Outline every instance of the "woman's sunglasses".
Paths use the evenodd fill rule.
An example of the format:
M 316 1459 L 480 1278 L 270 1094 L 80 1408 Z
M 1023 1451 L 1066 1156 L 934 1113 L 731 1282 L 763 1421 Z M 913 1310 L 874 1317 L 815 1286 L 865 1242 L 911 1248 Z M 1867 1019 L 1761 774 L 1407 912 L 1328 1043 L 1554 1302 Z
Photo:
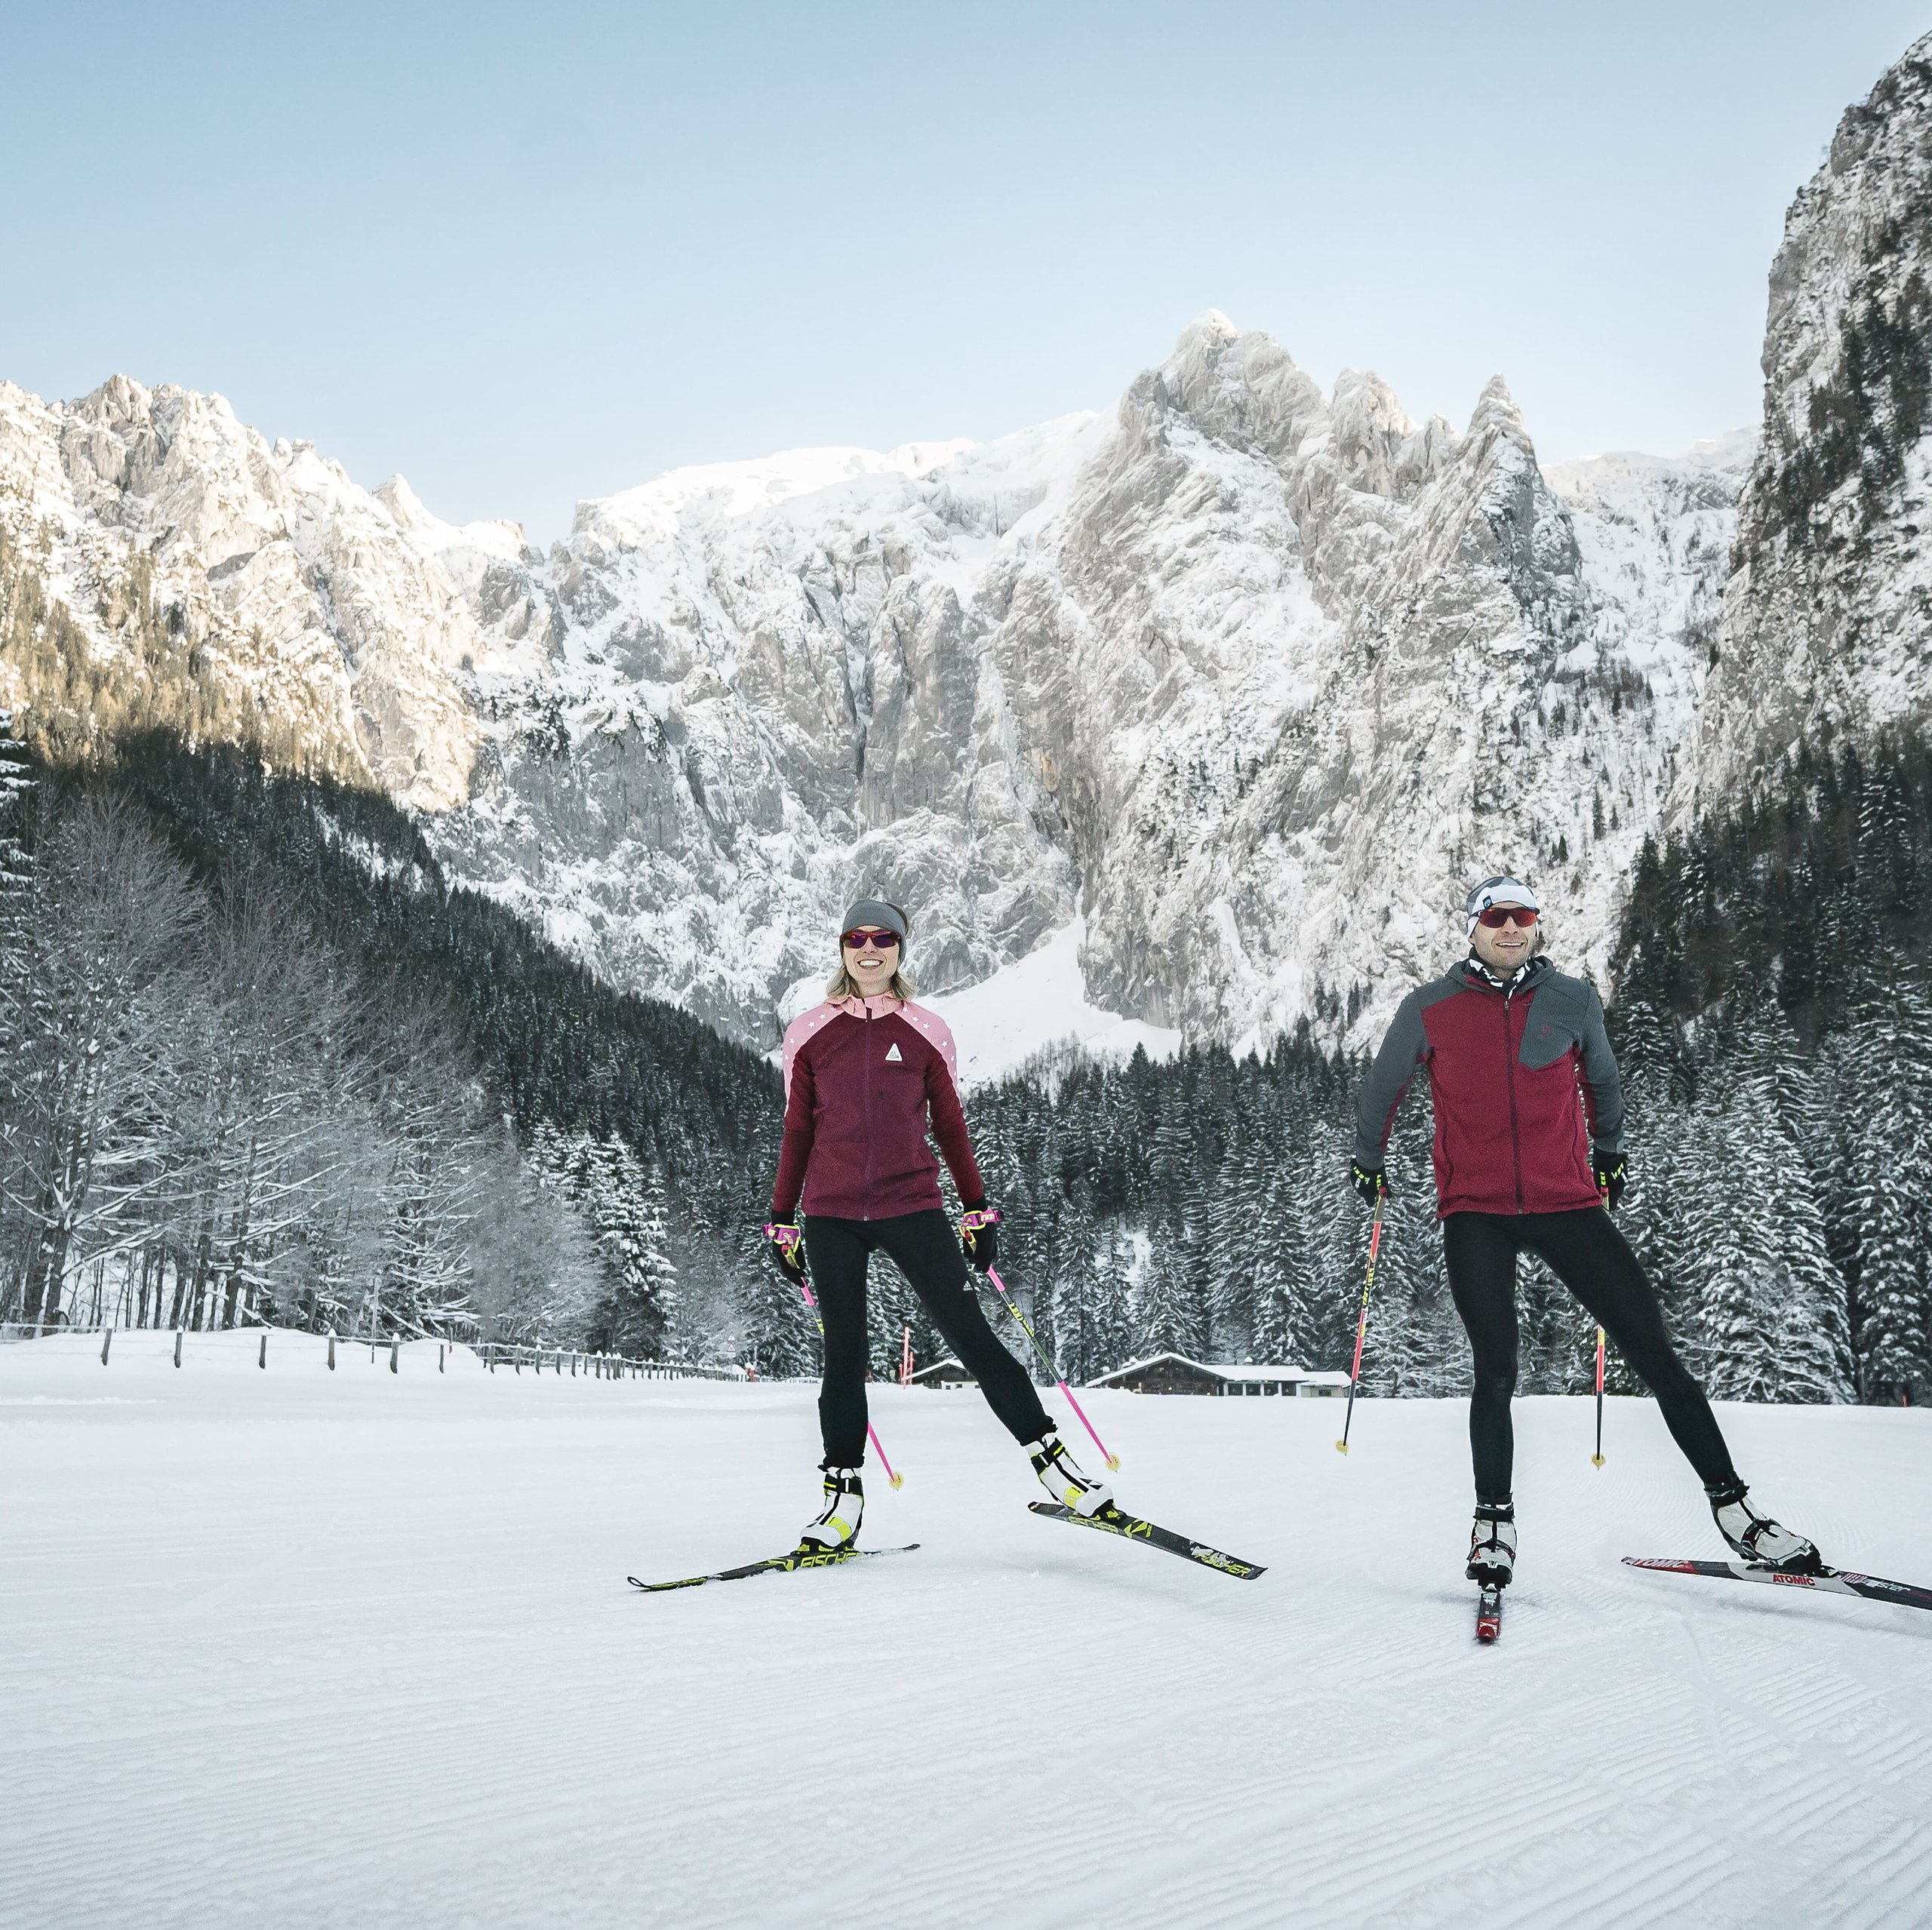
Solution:
M 897 948 L 900 942 L 897 935 L 888 930 L 879 931 L 854 930 L 841 933 L 841 945 L 848 948 L 858 951 L 869 945 L 881 951 Z
M 1477 923 L 1488 929 L 1499 930 L 1512 921 L 1520 928 L 1528 929 L 1537 923 L 1538 914 L 1535 909 L 1521 906 L 1497 906 L 1487 908 L 1478 914 Z

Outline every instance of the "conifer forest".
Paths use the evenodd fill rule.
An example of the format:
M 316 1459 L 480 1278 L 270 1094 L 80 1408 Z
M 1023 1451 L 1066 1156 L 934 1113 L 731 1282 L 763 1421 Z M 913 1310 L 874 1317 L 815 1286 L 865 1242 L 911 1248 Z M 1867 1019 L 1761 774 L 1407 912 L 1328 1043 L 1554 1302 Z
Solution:
M 325 776 L 273 775 L 260 755 L 148 732 L 100 754 L 54 762 L 6 740 L 0 1019 L 0 1318 L 200 1326 L 269 1320 L 339 1331 L 516 1338 L 811 1374 L 817 1338 L 808 1311 L 768 1267 L 759 1236 L 780 1120 L 776 1071 L 672 1006 L 614 991 L 485 897 L 448 884 L 409 817 L 377 794 Z M 1631 1185 L 1620 1213 L 1701 1379 L 1720 1398 L 1918 1402 L 1932 1386 L 1925 1160 L 1932 1146 L 1932 991 L 1925 979 L 1932 754 L 1914 738 L 1823 748 L 1789 764 L 1774 798 L 1640 858 L 1607 1005 L 1629 1100 Z M 1155 1353 L 1348 1366 L 1367 1229 L 1346 1177 L 1359 1065 L 1321 1049 L 1305 1028 L 1260 1056 L 1192 1049 L 1171 1062 L 1097 1063 L 1063 1050 L 968 1096 L 969 1120 L 1006 1243 L 1001 1270 L 1070 1381 Z M 1429 1176 L 1427 1104 L 1416 1092 L 1398 1117 L 1363 1384 L 1392 1395 L 1453 1393 L 1466 1384 L 1466 1349 L 1444 1285 Z M 1589 1317 L 1531 1262 L 1522 1282 L 1524 1391 L 1580 1391 L 1595 1372 Z M 897 1372 L 906 1328 L 921 1363 L 943 1351 L 905 1283 L 881 1265 L 871 1299 L 875 1371 Z

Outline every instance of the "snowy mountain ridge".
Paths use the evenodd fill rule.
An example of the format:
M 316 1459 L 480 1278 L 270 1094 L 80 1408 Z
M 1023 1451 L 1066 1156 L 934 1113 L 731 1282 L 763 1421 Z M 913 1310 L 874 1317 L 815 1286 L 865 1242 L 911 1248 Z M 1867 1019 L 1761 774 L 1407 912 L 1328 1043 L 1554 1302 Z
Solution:
M 1922 541 L 1932 484 L 1932 35 L 1846 113 L 1824 167 L 1795 198 L 1771 277 L 1764 426 L 1666 459 L 1621 453 L 1544 468 L 1505 385 L 1491 382 L 1464 427 L 1412 419 L 1379 377 L 1346 371 L 1326 395 L 1272 338 L 1206 313 L 1103 414 L 1070 416 L 994 441 L 805 450 L 679 471 L 580 508 L 569 537 L 540 555 L 508 524 L 447 524 L 397 479 L 368 492 L 304 443 L 266 442 L 218 398 L 115 379 L 78 402 L 52 405 L 0 384 L 0 697 L 45 739 L 72 745 L 146 721 L 371 781 L 417 813 L 451 872 L 493 894 L 619 984 L 660 994 L 758 1046 L 823 973 L 838 910 L 860 890 L 894 895 L 914 912 L 913 967 L 931 993 L 979 985 L 1077 929 L 1082 1010 L 1242 1045 L 1310 1019 L 1322 1037 L 1366 1041 L 1401 988 L 1455 951 L 1464 884 L 1492 866 L 1529 870 L 1546 896 L 1559 956 L 1601 978 L 1641 841 L 1773 784 L 1793 747 L 1829 730 L 1867 733 L 1926 716 L 1932 632 Z
M 254 708 L 420 811 L 446 862 L 623 983 L 672 996 L 736 1035 L 767 1044 L 789 994 L 823 976 L 823 933 L 854 890 L 889 889 L 915 908 L 920 976 L 940 992 L 983 980 L 1084 914 L 1081 963 L 1093 1005 L 1195 1035 L 1258 1040 L 1300 1017 L 1371 1023 L 1379 988 L 1434 963 L 1466 871 L 1494 862 L 1574 868 L 1567 940 L 1600 962 L 1617 913 L 1614 876 L 1659 813 L 1700 669 L 1745 453 L 1735 442 L 1672 462 L 1610 456 L 1543 474 L 1507 390 L 1492 383 L 1466 432 L 1411 421 L 1376 377 L 1345 373 L 1327 399 L 1274 341 L 1208 315 L 1104 417 L 1078 414 L 989 443 L 810 450 L 683 470 L 580 508 L 569 539 L 541 558 L 506 524 L 442 522 L 398 479 L 365 492 L 305 444 L 266 444 L 217 398 L 117 380 L 60 407 L 0 388 L 0 509 L 100 656 L 122 648 L 128 581 L 144 566 L 155 599 Z M 11 700 L 29 709 L 38 693 L 10 661 Z M 1378 958 L 1361 935 L 1379 911 L 1389 942 Z

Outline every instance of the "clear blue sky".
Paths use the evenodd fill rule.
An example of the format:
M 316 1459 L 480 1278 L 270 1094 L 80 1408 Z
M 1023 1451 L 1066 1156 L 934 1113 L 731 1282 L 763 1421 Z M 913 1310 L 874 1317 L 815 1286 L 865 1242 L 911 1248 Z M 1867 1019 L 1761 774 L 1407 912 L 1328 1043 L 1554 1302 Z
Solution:
M 545 541 L 567 527 L 572 504 L 673 466 L 808 444 L 990 435 L 1074 408 L 1105 406 L 1204 307 L 1274 333 L 1325 384 L 1344 366 L 1379 370 L 1414 413 L 1465 419 L 1489 374 L 1506 374 L 1546 457 L 1629 447 L 1663 450 L 1757 419 L 1765 275 L 1790 195 L 1817 165 L 1838 116 L 1932 21 L 1932 5 L 1866 0 L 1477 5 L 1058 3 L 571 5 L 52 5 L 0 0 L 8 75 L 0 120 L 0 375 L 50 397 L 82 394 L 114 371 L 220 391 L 266 434 L 309 437 L 368 484 L 401 469 L 439 514 L 516 516 Z

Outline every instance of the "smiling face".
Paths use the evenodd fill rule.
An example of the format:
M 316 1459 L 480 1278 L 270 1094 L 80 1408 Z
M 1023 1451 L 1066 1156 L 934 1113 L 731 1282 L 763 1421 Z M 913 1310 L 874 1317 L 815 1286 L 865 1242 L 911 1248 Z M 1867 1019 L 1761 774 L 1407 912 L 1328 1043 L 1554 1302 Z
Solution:
M 900 946 L 897 935 L 888 930 L 868 925 L 842 936 L 841 954 L 846 972 L 863 997 L 871 997 L 886 991 L 899 964 Z M 850 940 L 862 933 L 866 942 L 861 946 L 855 946 Z
M 1500 975 L 1507 978 L 1532 956 L 1536 944 L 1535 927 L 1519 925 L 1513 919 L 1497 928 L 1478 921 L 1471 934 L 1472 946 L 1478 958 Z M 1512 901 L 1504 901 L 1493 908 L 1500 911 L 1511 909 Z

